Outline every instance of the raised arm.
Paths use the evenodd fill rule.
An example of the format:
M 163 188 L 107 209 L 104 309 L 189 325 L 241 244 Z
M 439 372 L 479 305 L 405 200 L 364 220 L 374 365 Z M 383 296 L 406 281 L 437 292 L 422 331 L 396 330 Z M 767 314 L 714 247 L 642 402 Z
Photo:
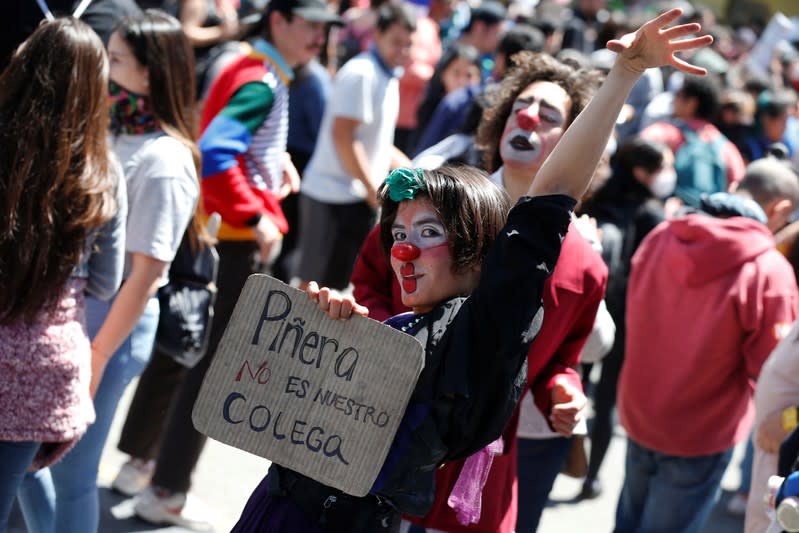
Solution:
M 668 11 L 641 26 L 636 32 L 607 43 L 608 48 L 619 54 L 608 76 L 591 101 L 564 134 L 559 143 L 539 170 L 528 192 L 529 196 L 552 194 L 564 194 L 577 199 L 584 193 L 615 124 L 619 113 L 633 86 L 647 68 L 669 65 L 690 74 L 705 75 L 707 70 L 690 64 L 674 56 L 675 52 L 706 46 L 712 42 L 712 36 L 684 38 L 701 30 L 701 26 L 696 23 L 680 25 L 669 28 L 663 28 L 678 19 L 683 12 L 678 8 Z

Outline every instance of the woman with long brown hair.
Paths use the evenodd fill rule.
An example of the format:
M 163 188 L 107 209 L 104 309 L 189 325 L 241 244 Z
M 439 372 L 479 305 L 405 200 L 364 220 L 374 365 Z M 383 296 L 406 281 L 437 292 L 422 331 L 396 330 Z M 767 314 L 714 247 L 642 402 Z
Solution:
M 43 467 L 59 459 L 81 436 L 95 417 L 89 392 L 91 352 L 85 324 L 84 292 L 96 298 L 111 298 L 121 281 L 126 197 L 118 165 L 111 158 L 106 138 L 108 65 L 102 42 L 87 25 L 72 19 L 59 19 L 42 24 L 16 52 L 0 78 L 0 281 L 0 473 L 0 531 L 4 531 L 15 494 L 27 469 Z
M 151 356 L 159 317 L 157 290 L 168 282 L 167 272 L 188 226 L 197 227 L 196 206 L 199 193 L 199 154 L 195 141 L 195 106 L 193 52 L 177 20 L 161 11 L 148 10 L 140 17 L 124 20 L 111 36 L 108 47 L 110 65 L 111 145 L 123 164 L 128 194 L 128 210 L 124 281 L 118 293 L 110 303 L 89 299 L 87 324 L 92 340 L 96 421 L 75 449 L 48 473 L 31 476 L 20 499 L 26 517 L 34 517 L 40 526 L 32 531 L 77 531 L 89 533 L 98 530 L 99 508 L 96 480 L 101 455 L 118 402 L 127 385 L 141 373 Z M 190 233 L 197 240 L 198 231 Z

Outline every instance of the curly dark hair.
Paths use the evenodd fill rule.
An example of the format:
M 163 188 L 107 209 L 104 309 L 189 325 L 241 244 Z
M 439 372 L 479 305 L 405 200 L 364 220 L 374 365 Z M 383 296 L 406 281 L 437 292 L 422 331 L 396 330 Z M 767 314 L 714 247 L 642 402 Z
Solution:
M 499 147 L 501 137 L 514 102 L 527 87 L 536 81 L 545 81 L 553 83 L 564 89 L 571 101 L 571 110 L 564 127 L 569 126 L 590 100 L 601 82 L 602 74 L 592 69 L 578 69 L 560 62 L 547 54 L 524 51 L 513 56 L 512 61 L 514 66 L 503 79 L 498 90 L 493 94 L 491 107 L 486 110 L 477 132 L 476 145 L 485 152 L 485 169 L 489 172 L 495 172 L 502 164 Z
M 416 198 L 427 196 L 441 219 L 451 246 L 454 273 L 462 273 L 481 262 L 504 224 L 511 206 L 509 197 L 506 192 L 492 182 L 483 171 L 470 166 L 443 166 L 433 170 L 424 170 L 426 190 L 417 194 Z M 381 204 L 380 235 L 383 250 L 388 258 L 393 243 L 392 228 L 400 203 L 390 199 L 388 185 L 384 182 L 378 190 L 378 198 Z

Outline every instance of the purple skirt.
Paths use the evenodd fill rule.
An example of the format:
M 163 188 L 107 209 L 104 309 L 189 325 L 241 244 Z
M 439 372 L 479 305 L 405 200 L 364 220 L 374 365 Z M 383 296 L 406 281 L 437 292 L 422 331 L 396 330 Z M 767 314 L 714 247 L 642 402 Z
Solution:
M 233 533 L 323 533 L 316 523 L 308 518 L 303 509 L 289 498 L 271 496 L 268 492 L 267 474 L 254 491 L 243 510 L 240 518 L 231 531 Z

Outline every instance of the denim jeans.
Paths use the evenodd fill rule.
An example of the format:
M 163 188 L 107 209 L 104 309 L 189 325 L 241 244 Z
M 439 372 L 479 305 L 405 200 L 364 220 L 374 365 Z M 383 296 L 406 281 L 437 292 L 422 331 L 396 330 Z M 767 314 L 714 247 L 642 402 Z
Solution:
M 732 455 L 732 448 L 716 454 L 694 457 L 677 457 L 650 450 L 628 438 L 628 443 L 625 464 L 625 478 L 617 508 L 615 533 L 635 532 L 648 533 L 664 532 L 698 533 L 709 515 L 720 494 L 720 482 Z
M 49 468 L 27 476 L 18 493 L 20 504 L 30 533 L 79 532 L 91 533 L 97 531 L 99 523 L 99 503 L 96 483 L 100 460 L 118 403 L 128 384 L 143 371 L 151 355 L 159 316 L 158 298 L 151 298 L 132 332 L 110 359 L 105 369 L 94 400 L 96 420 L 77 444 L 62 460 Z M 107 316 L 111 303 L 87 297 L 86 304 L 88 334 L 93 338 Z
M 0 532 L 6 532 L 8 525 L 8 520 L 13 504 L 17 490 L 33 460 L 40 446 L 40 442 L 26 441 L 0 441 L 0 490 Z
M 740 466 L 741 472 L 741 483 L 738 492 L 748 494 L 751 487 L 754 455 L 753 434 L 750 433 L 747 442 L 743 459 Z
M 540 519 L 555 480 L 565 464 L 573 440 L 563 437 L 547 439 L 534 439 L 518 438 L 518 514 L 515 533 L 533 533 L 537 530 Z

